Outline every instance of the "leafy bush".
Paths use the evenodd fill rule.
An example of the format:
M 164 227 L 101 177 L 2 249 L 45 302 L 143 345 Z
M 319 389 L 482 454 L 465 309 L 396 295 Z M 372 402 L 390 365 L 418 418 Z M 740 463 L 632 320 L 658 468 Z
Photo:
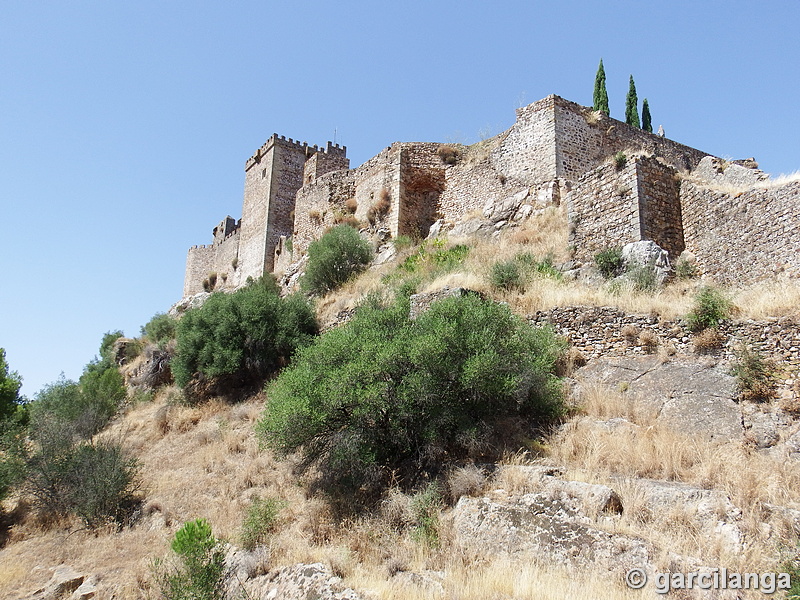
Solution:
M 737 358 L 731 368 L 732 375 L 736 378 L 739 396 L 742 400 L 755 401 L 764 401 L 774 396 L 777 380 L 774 363 L 766 358 L 757 350 L 745 345 L 740 348 Z
M 277 285 L 272 279 L 264 278 L 231 294 L 213 294 L 201 308 L 189 310 L 178 323 L 176 354 L 170 365 L 177 384 L 184 388 L 195 378 L 201 375 L 209 378 L 228 377 L 248 384 L 262 379 L 286 362 L 298 347 L 308 343 L 317 330 L 315 315 L 305 299 L 297 295 L 281 299 Z
M 656 291 L 658 287 L 658 281 L 656 271 L 653 266 L 645 265 L 634 267 L 627 272 L 627 276 L 630 280 L 633 286 L 635 292 L 652 293 Z
M 513 315 L 508 307 L 469 296 L 446 298 L 433 304 L 430 309 L 410 322 L 407 299 L 386 307 L 374 300 L 361 307 L 350 322 L 325 334 L 313 345 L 300 352 L 293 365 L 282 373 L 268 389 L 268 405 L 257 428 L 262 441 L 284 454 L 302 449 L 306 465 L 319 462 L 329 485 L 374 493 L 390 472 L 409 483 L 437 468 L 442 456 L 466 456 L 476 448 L 512 443 L 509 421 L 530 425 L 542 424 L 560 413 L 561 387 L 552 370 L 563 346 L 549 329 L 535 329 Z
M 163 313 L 158 313 L 152 317 L 148 323 L 141 327 L 141 334 L 147 337 L 150 342 L 157 344 L 162 347 L 176 336 L 176 320 L 167 314 Z
M 428 546 L 435 547 L 439 546 L 439 514 L 443 504 L 441 493 L 436 483 L 430 483 L 424 490 L 414 495 L 411 501 L 411 509 L 415 523 L 412 534 L 416 540 Z
M 612 247 L 604 250 L 594 255 L 594 261 L 603 276 L 607 279 L 614 277 L 622 273 L 624 268 L 622 256 L 622 247 Z
M 0 421 L 0 503 L 7 496 L 10 490 L 25 479 L 26 469 L 26 438 L 24 425 L 16 419 L 11 418 Z
M 102 363 L 95 362 L 88 365 L 79 383 L 61 378 L 56 382 L 45 386 L 38 392 L 30 406 L 30 410 L 33 430 L 44 425 L 46 420 L 53 420 L 59 422 L 62 431 L 72 441 L 89 438 L 102 429 L 116 412 L 120 401 L 125 398 L 125 391 L 120 373 L 114 368 L 101 368 Z
M 510 291 L 514 290 L 523 291 L 525 287 L 525 280 L 519 262 L 513 259 L 499 262 L 492 265 L 490 276 L 490 283 L 495 288 Z
M 693 310 L 688 314 L 686 318 L 689 329 L 694 332 L 698 332 L 708 328 L 717 328 L 721 321 L 729 316 L 732 306 L 731 302 L 721 291 L 709 286 L 705 286 L 696 294 Z
M 27 483 L 37 505 L 46 512 L 57 514 L 73 513 L 82 518 L 91 528 L 110 521 L 121 522 L 135 507 L 135 493 L 138 488 L 138 462 L 125 454 L 120 445 L 109 442 L 91 443 L 83 441 L 75 442 L 68 424 L 48 416 L 46 420 L 37 422 L 33 435 L 37 447 L 30 457 L 27 467 Z
M 318 240 L 310 244 L 308 251 L 309 259 L 305 274 L 301 280 L 301 289 L 319 296 L 339 287 L 351 278 L 366 269 L 372 257 L 372 251 L 369 243 L 365 240 L 351 227 L 344 225 L 339 225 L 331 229 Z
M 696 266 L 689 260 L 684 257 L 680 257 L 676 263 L 675 268 L 675 274 L 678 279 L 691 279 L 697 276 L 698 270 Z
M 269 537 L 276 529 L 280 512 L 287 506 L 285 502 L 272 498 L 256 498 L 248 508 L 243 524 L 241 537 L 243 547 L 248 550 L 253 550 L 256 545 L 263 544 L 268 541 Z
M 618 151 L 613 157 L 615 166 L 617 170 L 621 170 L 625 166 L 627 162 L 627 157 L 622 151 Z
M 211 527 L 204 518 L 186 523 L 177 531 L 170 547 L 177 556 L 178 564 L 169 566 L 160 561 L 155 562 L 156 579 L 163 595 L 168 600 L 219 600 L 224 597 L 224 553 L 221 543 L 214 537 Z
M 490 284 L 497 289 L 524 291 L 532 276 L 548 277 L 555 279 L 561 279 L 561 273 L 553 264 L 552 256 L 547 256 L 539 262 L 531 253 L 522 253 L 509 260 L 500 261 L 494 264 L 490 272 Z
M 5 350 L 0 347 L 0 422 L 11 417 L 15 414 L 20 403 L 19 392 L 22 382 L 20 377 L 17 372 L 9 370 L 5 355 Z

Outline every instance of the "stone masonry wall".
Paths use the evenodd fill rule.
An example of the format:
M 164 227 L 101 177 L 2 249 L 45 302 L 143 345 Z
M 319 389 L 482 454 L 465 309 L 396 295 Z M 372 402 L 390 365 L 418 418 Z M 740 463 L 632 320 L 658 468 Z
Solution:
M 398 222 L 396 235 L 408 235 L 414 238 L 423 238 L 427 236 L 431 225 L 439 218 L 439 198 L 445 186 L 445 171 L 444 164 L 438 154 L 440 144 L 435 143 L 402 144 L 400 159 L 400 183 L 397 207 Z
M 264 256 L 266 241 L 270 193 L 274 172 L 275 155 L 274 150 L 274 135 L 246 162 L 245 169 L 244 198 L 242 212 L 239 257 L 241 271 L 240 276 L 243 281 L 250 277 L 257 279 L 264 274 L 265 265 Z
M 707 153 L 628 125 L 615 119 L 596 113 L 589 107 L 585 107 L 556 96 L 551 96 L 525 109 L 543 110 L 536 106 L 548 101 L 547 110 L 552 110 L 554 126 L 553 147 L 556 153 L 557 176 L 572 180 L 579 178 L 584 173 L 598 166 L 620 151 L 627 154 L 640 153 L 661 157 L 663 161 L 681 171 L 694 169 Z
M 197 245 L 191 247 L 188 251 L 187 257 L 183 293 L 184 298 L 204 291 L 202 284 L 203 280 L 207 277 L 209 272 L 212 271 L 216 254 L 215 248 L 211 245 Z
M 800 181 L 778 187 L 753 189 L 739 194 L 729 195 L 704 188 L 692 182 L 683 181 L 680 189 L 686 249 L 693 253 L 703 273 L 722 283 L 733 283 L 744 280 L 753 281 L 779 275 L 800 278 Z
M 608 164 L 594 169 L 579 179 L 567 196 L 568 215 L 570 226 L 570 243 L 575 249 L 575 259 L 581 262 L 591 262 L 596 253 L 610 247 L 622 245 L 640 240 L 640 230 L 637 182 L 637 169 L 635 161 L 628 161 L 622 169 L 618 170 L 614 165 Z
M 579 179 L 567 197 L 570 226 L 570 242 L 575 248 L 575 258 L 582 262 L 591 262 L 596 253 L 605 249 L 641 240 L 652 240 L 668 252 L 673 262 L 684 249 L 684 243 L 679 186 L 675 170 L 658 159 L 645 157 L 635 157 L 626 162 L 622 169 L 610 164 L 596 168 Z
M 635 160 L 636 166 L 639 209 L 640 235 L 642 240 L 652 240 L 668 253 L 673 263 L 685 248 L 680 198 L 680 184 L 675 169 L 662 163 L 660 159 L 642 157 Z
M 695 352 L 692 335 L 682 320 L 664 320 L 657 316 L 629 314 L 612 307 L 555 307 L 528 317 L 529 322 L 536 324 L 550 323 L 557 333 L 564 337 L 588 359 L 609 355 L 641 355 L 656 351 L 660 346 L 684 354 Z M 800 377 L 800 320 L 785 317 L 754 321 L 724 321 L 719 328 L 726 342 L 714 355 L 723 359 L 730 360 L 734 358 L 737 349 L 743 342 L 775 361 L 783 370 L 782 376 L 796 378 Z M 658 345 L 649 347 L 641 342 L 650 333 Z
M 345 202 L 355 196 L 355 179 L 352 171 L 335 171 L 318 178 L 312 183 L 301 188 L 297 194 L 295 209 L 294 230 L 292 236 L 292 242 L 293 256 L 302 256 L 307 250 L 310 243 L 319 238 L 326 229 L 335 225 L 338 217 L 346 215 Z

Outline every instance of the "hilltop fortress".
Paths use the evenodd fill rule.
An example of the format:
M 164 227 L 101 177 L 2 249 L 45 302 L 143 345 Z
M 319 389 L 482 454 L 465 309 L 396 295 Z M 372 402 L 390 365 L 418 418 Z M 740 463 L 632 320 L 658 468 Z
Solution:
M 691 252 L 701 272 L 722 283 L 747 282 L 774 276 L 800 277 L 800 180 L 778 185 L 759 170 L 754 160 L 727 161 L 639 129 L 553 95 L 517 110 L 515 125 L 494 138 L 468 148 L 438 143 L 394 143 L 357 168 L 350 170 L 345 148 L 328 142 L 324 149 L 274 135 L 246 161 L 242 220 L 226 217 L 213 230 L 213 243 L 189 249 L 183 290 L 184 298 L 209 289 L 232 289 L 266 273 L 280 273 L 306 253 L 309 244 L 335 223 L 351 222 L 378 239 L 407 235 L 420 239 L 447 230 L 478 214 L 490 219 L 495 229 L 529 216 L 538 207 L 566 203 L 575 263 L 590 263 L 596 251 L 640 240 L 652 240 L 668 252 L 673 262 L 684 251 Z

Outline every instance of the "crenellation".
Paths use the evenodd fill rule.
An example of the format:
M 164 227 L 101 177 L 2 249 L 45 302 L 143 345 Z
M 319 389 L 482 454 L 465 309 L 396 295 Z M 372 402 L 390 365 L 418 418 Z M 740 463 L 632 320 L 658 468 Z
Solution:
M 458 145 L 455 158 L 439 154 L 444 144 L 429 142 L 395 142 L 352 170 L 344 146 L 329 141 L 322 147 L 274 133 L 246 162 L 242 219 L 225 218 L 213 230 L 213 244 L 189 248 L 183 295 L 196 294 L 211 271 L 223 274 L 221 289 L 232 288 L 298 261 L 327 228 L 343 221 L 360 228 L 364 235 L 406 235 L 423 239 L 436 219 L 448 226 L 502 204 L 526 202 L 525 215 L 535 208 L 566 202 L 575 262 L 588 264 L 599 250 L 633 241 L 652 240 L 667 251 L 673 261 L 685 251 L 691 252 L 705 275 L 723 282 L 751 280 L 778 275 L 800 278 L 800 181 L 780 186 L 772 185 L 753 159 L 726 161 L 669 139 L 644 131 L 554 95 L 517 109 L 513 127 L 492 138 L 467 147 Z

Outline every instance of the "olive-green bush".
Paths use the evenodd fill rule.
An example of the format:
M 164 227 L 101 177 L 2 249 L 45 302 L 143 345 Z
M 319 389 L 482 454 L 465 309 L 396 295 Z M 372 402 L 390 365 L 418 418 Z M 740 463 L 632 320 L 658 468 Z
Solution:
M 306 299 L 298 295 L 281 298 L 274 280 L 263 278 L 232 294 L 214 293 L 201 308 L 188 310 L 178 324 L 176 354 L 170 365 L 177 384 L 185 388 L 192 379 L 200 375 L 211 378 L 230 375 L 239 381 L 257 381 L 264 378 L 287 361 L 297 348 L 309 343 L 317 331 L 316 319 L 312 308 Z
M 339 225 L 332 228 L 319 239 L 310 244 L 308 250 L 308 261 L 305 273 L 300 282 L 301 287 L 304 291 L 318 295 L 322 295 L 339 287 L 351 278 L 365 270 L 371 261 L 373 252 L 369 243 L 363 239 L 355 229 L 347 225 Z
M 301 450 L 308 464 L 319 463 L 327 483 L 351 489 L 380 489 L 390 473 L 410 484 L 439 467 L 444 456 L 461 458 L 508 442 L 515 423 L 530 436 L 532 428 L 556 417 L 561 409 L 561 388 L 553 367 L 564 346 L 548 328 L 534 328 L 512 314 L 508 307 L 470 295 L 441 300 L 411 322 L 406 299 L 385 307 L 374 299 L 360 308 L 350 322 L 325 334 L 313 345 L 301 351 L 290 366 L 269 386 L 267 408 L 257 428 L 263 442 L 284 454 Z

